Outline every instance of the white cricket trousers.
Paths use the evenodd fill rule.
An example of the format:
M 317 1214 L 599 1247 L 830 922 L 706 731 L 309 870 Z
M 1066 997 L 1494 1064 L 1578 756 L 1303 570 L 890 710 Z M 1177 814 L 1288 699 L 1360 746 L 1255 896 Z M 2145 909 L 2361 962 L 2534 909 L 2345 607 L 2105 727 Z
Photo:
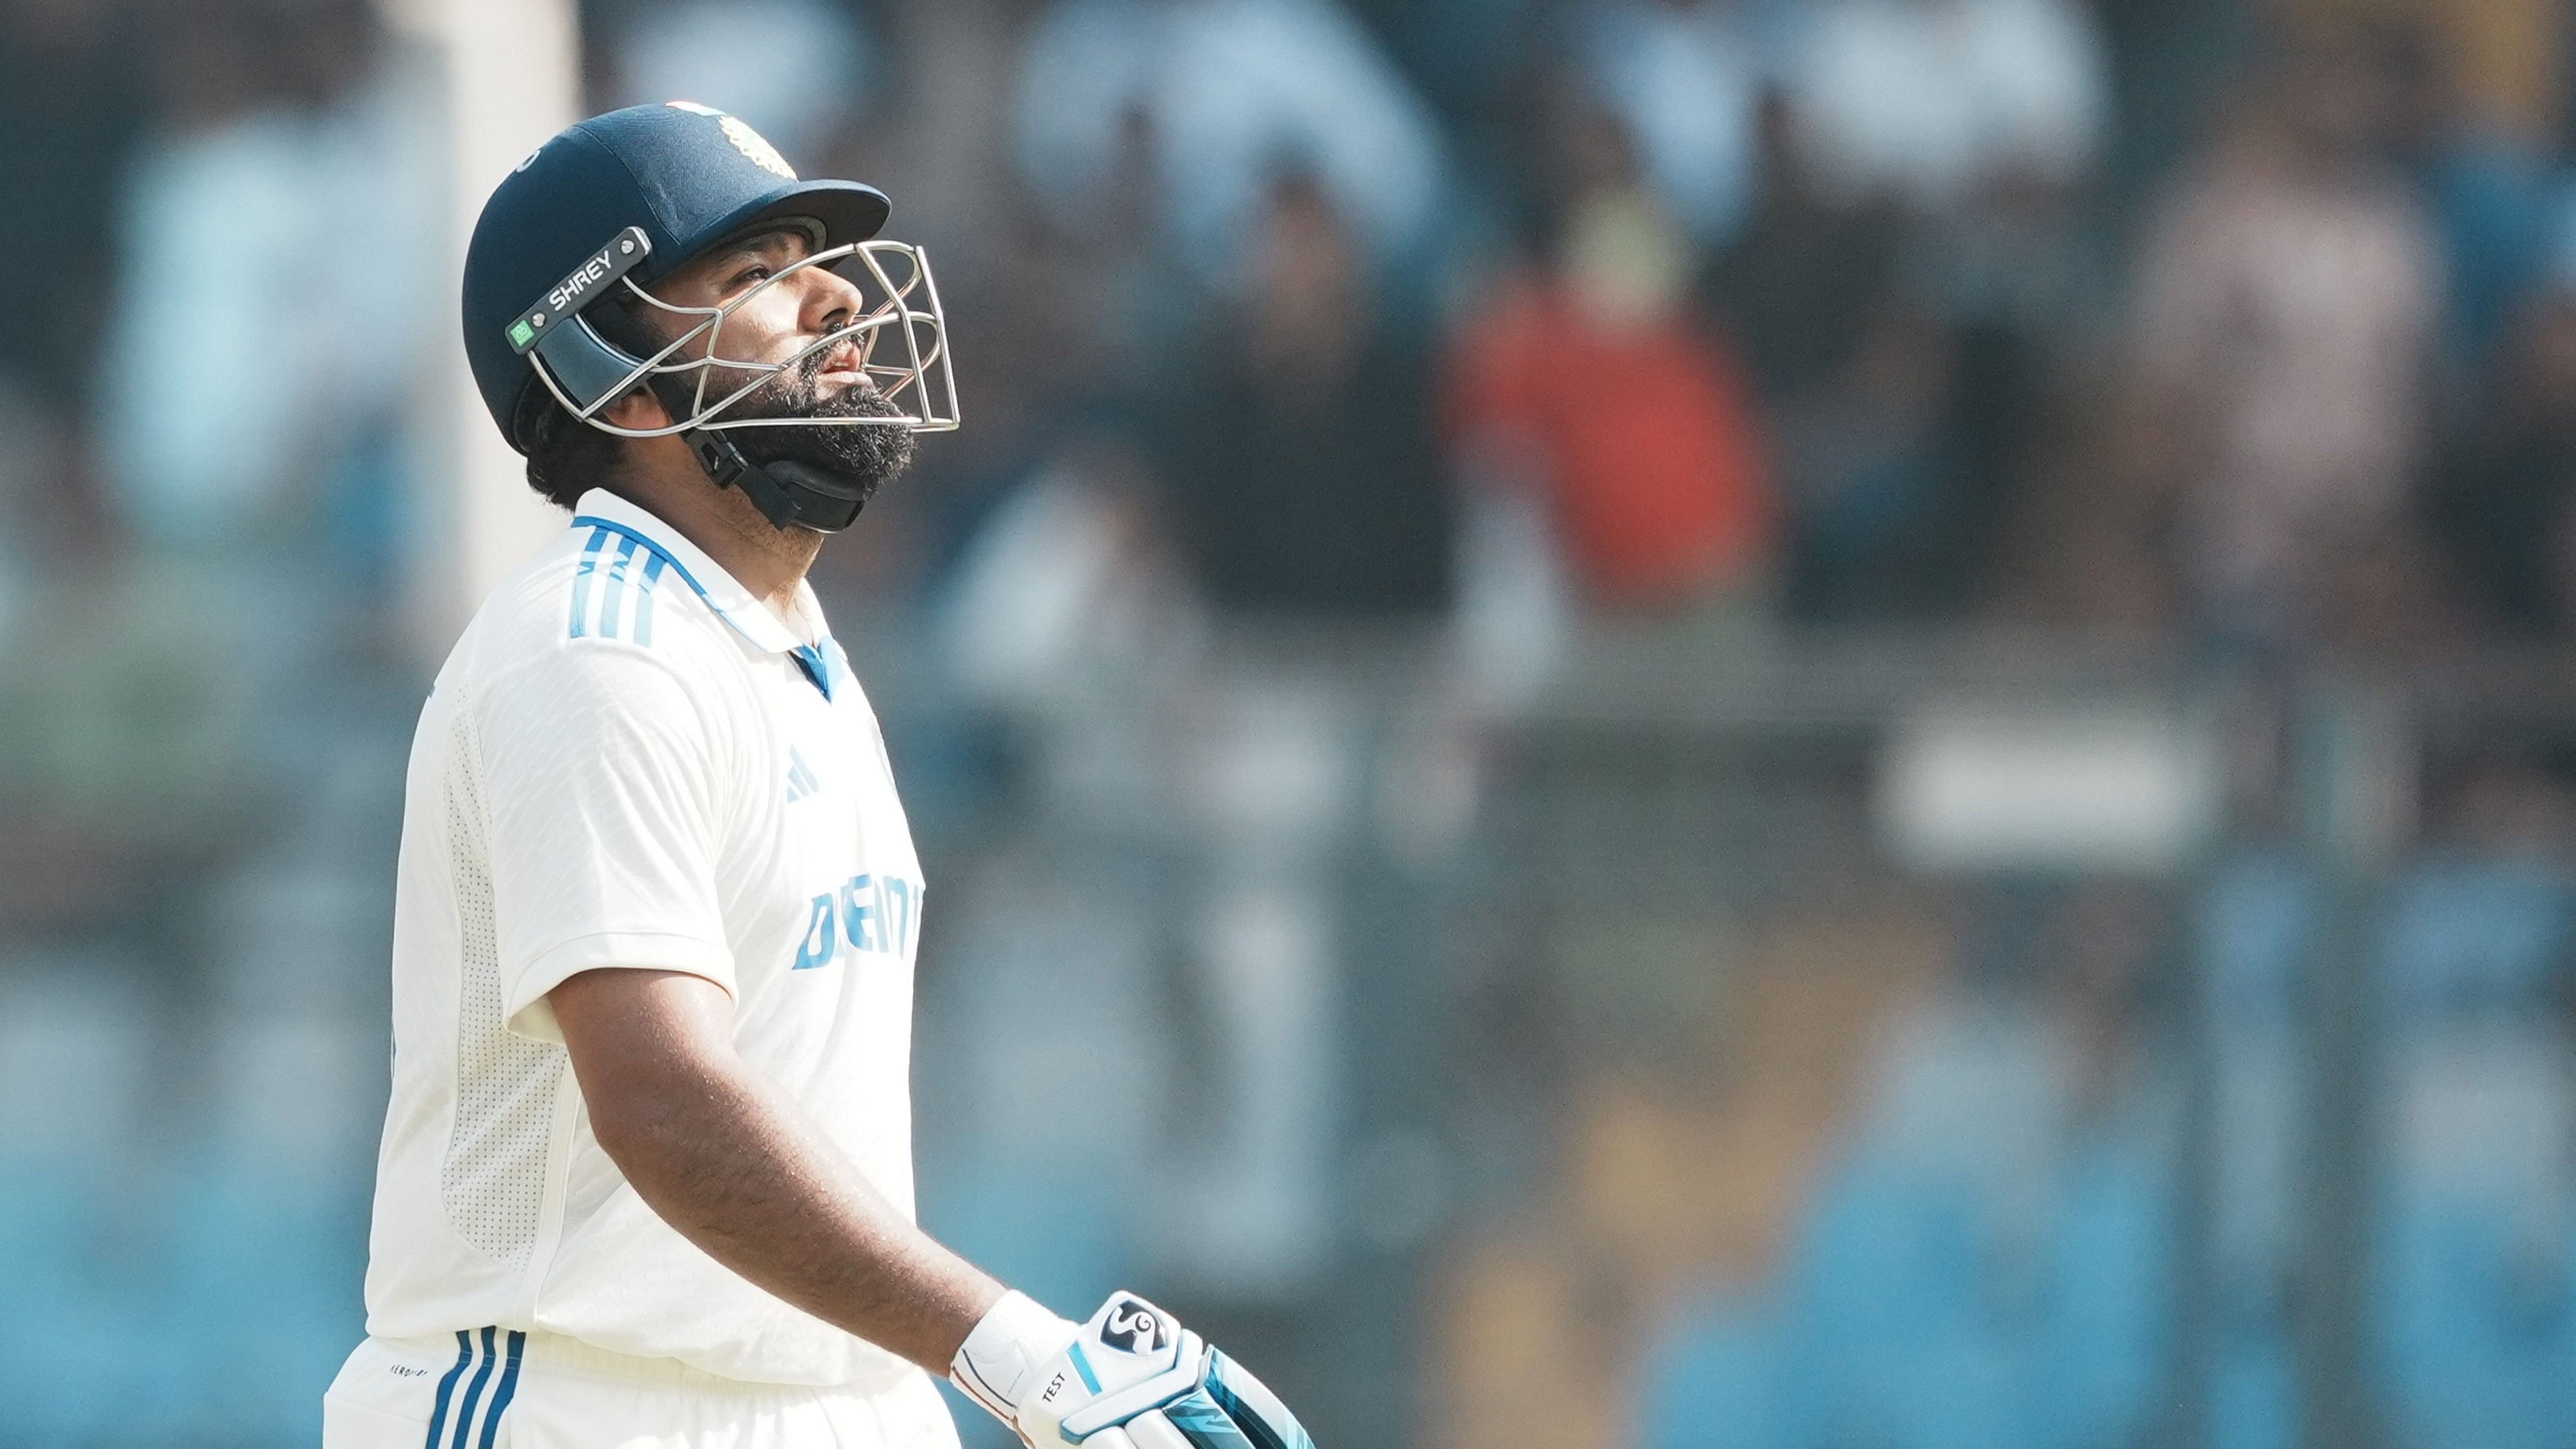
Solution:
M 956 1428 L 928 1375 L 914 1372 L 889 1388 L 870 1390 L 749 1384 L 707 1374 L 677 1362 L 617 1355 L 559 1335 L 484 1328 L 443 1340 L 365 1340 L 349 1358 L 324 1397 L 324 1449 L 957 1449 Z

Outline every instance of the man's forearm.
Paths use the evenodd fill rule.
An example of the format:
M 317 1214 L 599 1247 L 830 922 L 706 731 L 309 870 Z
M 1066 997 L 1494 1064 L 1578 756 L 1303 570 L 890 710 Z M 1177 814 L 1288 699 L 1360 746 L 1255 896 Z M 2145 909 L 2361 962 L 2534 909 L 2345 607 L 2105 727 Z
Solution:
M 717 1261 L 787 1302 L 932 1370 L 944 1374 L 964 1336 L 1003 1293 L 1001 1286 L 911 1224 L 764 1079 L 741 1063 L 627 1052 L 606 1059 L 576 1050 L 575 1067 L 590 1105 L 593 1133 L 648 1206 Z

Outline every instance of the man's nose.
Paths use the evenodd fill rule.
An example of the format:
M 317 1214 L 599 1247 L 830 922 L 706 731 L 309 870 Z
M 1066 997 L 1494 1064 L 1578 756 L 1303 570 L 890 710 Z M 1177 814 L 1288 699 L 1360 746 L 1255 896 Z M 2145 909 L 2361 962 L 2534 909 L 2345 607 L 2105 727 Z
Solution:
M 857 285 L 825 265 L 807 268 L 804 275 L 814 279 L 806 291 L 806 316 L 810 330 L 818 332 L 829 331 L 846 325 L 858 315 L 863 295 Z

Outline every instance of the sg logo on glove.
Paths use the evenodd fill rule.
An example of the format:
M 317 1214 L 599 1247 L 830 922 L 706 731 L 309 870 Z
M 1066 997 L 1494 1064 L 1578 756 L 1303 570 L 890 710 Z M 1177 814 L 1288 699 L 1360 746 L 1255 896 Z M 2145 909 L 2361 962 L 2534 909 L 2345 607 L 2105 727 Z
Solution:
M 1128 1297 L 1110 1306 L 1106 1312 L 1098 1335 L 1104 1344 L 1132 1354 L 1150 1353 L 1165 1348 L 1170 1342 L 1168 1321 L 1155 1310 L 1138 1299 Z

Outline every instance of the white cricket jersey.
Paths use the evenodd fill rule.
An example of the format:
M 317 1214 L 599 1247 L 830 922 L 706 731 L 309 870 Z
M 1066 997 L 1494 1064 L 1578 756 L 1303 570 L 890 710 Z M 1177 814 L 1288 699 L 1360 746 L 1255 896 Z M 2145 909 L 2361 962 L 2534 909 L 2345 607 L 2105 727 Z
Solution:
M 896 1386 L 918 1369 L 753 1287 L 682 1238 L 639 1199 L 592 1133 L 545 993 L 591 968 L 654 968 L 700 974 L 734 997 L 737 1046 L 907 1214 L 913 1209 L 908 1077 L 912 979 L 923 879 L 874 716 L 805 586 L 793 629 L 664 522 L 610 493 L 591 491 L 563 537 L 492 594 L 452 651 L 421 714 L 407 776 L 393 949 L 394 1084 L 380 1156 L 366 1293 L 371 1335 L 407 1340 L 490 1326 L 551 1331 L 621 1354 L 667 1358 L 731 1379 L 779 1384 Z

